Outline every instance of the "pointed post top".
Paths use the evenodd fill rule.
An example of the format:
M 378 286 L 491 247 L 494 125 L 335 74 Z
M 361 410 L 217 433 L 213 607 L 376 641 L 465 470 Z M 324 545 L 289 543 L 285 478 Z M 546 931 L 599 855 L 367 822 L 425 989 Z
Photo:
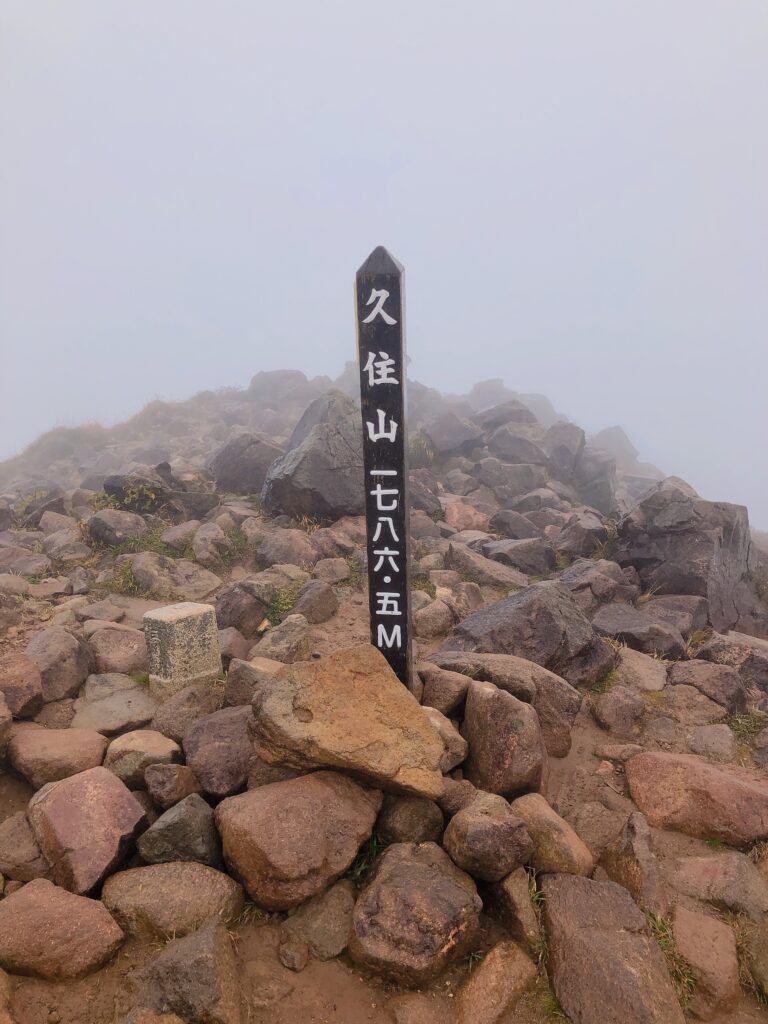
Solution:
M 357 273 L 358 276 L 365 275 L 400 274 L 403 272 L 403 267 L 388 251 L 384 246 L 377 246 L 370 254 L 360 267 Z

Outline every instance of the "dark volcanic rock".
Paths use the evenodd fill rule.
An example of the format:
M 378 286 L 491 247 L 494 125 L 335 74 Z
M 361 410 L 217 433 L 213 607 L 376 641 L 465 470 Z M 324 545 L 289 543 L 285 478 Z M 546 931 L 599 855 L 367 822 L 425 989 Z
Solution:
M 686 646 L 682 636 L 675 627 L 665 622 L 656 620 L 647 611 L 622 604 L 603 605 L 593 617 L 592 625 L 599 634 L 620 640 L 636 650 L 676 660 L 685 656 Z
M 267 439 L 248 433 L 244 433 L 233 438 L 220 448 L 211 460 L 208 468 L 215 480 L 217 492 L 233 492 L 237 494 L 260 494 L 268 471 L 273 462 L 283 454 L 282 449 Z

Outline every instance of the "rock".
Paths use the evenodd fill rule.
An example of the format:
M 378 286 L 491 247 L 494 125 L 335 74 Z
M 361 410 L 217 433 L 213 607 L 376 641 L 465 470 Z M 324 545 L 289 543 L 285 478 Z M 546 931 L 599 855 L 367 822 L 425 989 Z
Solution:
M 160 816 L 138 840 L 138 852 L 147 863 L 161 863 L 171 861 L 194 861 L 216 867 L 221 863 L 221 849 L 212 808 L 198 794 L 193 793 L 177 803 Z
M 33 796 L 27 808 L 28 817 L 41 851 L 52 866 L 53 877 L 57 884 L 79 894 L 89 893 L 118 865 L 128 852 L 131 841 L 144 823 L 145 816 L 143 808 L 119 779 L 104 767 L 96 767 L 45 786 Z
M 35 879 L 0 902 L 0 965 L 13 973 L 28 974 L 47 979 L 58 980 L 74 978 L 98 969 L 110 959 L 124 941 L 123 933 L 101 902 L 70 893 L 43 879 Z
M 306 660 L 309 656 L 311 649 L 311 643 L 308 631 L 308 623 L 305 617 L 299 614 L 290 614 L 280 624 L 268 630 L 261 641 L 253 647 L 249 653 L 249 659 L 260 658 L 265 658 L 289 664 Z
M 603 605 L 593 617 L 592 624 L 598 634 L 616 639 L 639 651 L 664 658 L 677 659 L 684 657 L 686 652 L 685 642 L 676 628 L 662 621 L 655 621 L 647 611 L 622 604 Z
M 558 536 L 555 543 L 558 552 L 569 557 L 576 558 L 588 556 L 599 550 L 609 537 L 608 530 L 600 516 L 593 510 L 586 507 L 575 510 Z
M 728 725 L 724 724 L 699 725 L 692 730 L 690 738 L 690 748 L 692 753 L 700 755 L 714 761 L 727 762 L 735 760 L 737 753 L 737 745 L 735 735 Z M 755 757 L 753 752 L 753 759 L 760 763 Z
M 381 812 L 376 823 L 376 831 L 381 840 L 388 844 L 400 842 L 439 842 L 443 832 L 444 819 L 442 811 L 436 803 L 423 797 L 390 795 L 385 798 Z
M 266 536 L 259 546 L 258 553 L 258 559 L 260 564 L 268 566 L 279 564 L 288 564 L 306 568 L 312 568 L 318 560 L 318 553 L 306 532 L 299 529 L 292 529 L 276 528 Z
M 278 949 L 278 958 L 283 966 L 295 972 L 299 972 L 307 966 L 309 959 L 309 948 L 306 943 L 298 940 L 289 939 L 285 941 L 282 941 Z
M 653 827 L 671 829 L 704 839 L 718 839 L 735 846 L 745 845 L 768 837 L 768 784 L 763 777 L 742 769 L 714 765 L 692 755 L 660 752 L 645 752 L 627 761 L 626 774 L 632 798 Z
M 306 943 L 312 955 L 321 960 L 330 960 L 341 954 L 347 946 L 356 896 L 354 884 L 349 880 L 343 879 L 326 891 L 304 903 L 291 912 L 281 926 L 281 936 Z
M 450 1010 L 447 1002 L 432 994 L 428 996 L 416 992 L 400 993 L 390 998 L 385 1006 L 396 1024 L 445 1024 L 446 1020 L 452 1019 Z
M 176 1013 L 184 1021 L 196 1024 L 242 1024 L 237 961 L 230 936 L 223 922 L 213 919 L 196 932 L 168 943 L 156 956 L 136 970 L 129 978 L 136 1003 L 151 1010 Z
M 148 666 L 146 644 L 144 635 L 140 630 L 104 628 L 96 631 L 89 637 L 89 643 L 93 656 L 96 673 L 118 673 L 125 674 L 145 672 Z
M 489 529 L 493 532 L 509 539 L 518 540 L 541 537 L 541 531 L 524 516 L 510 509 L 501 509 L 492 516 L 489 522 Z
M 0 656 L 0 692 L 5 698 L 6 704 L 13 718 L 23 718 L 32 717 L 40 711 L 43 701 L 41 673 L 37 664 L 20 651 L 11 651 Z
M 214 568 L 233 553 L 233 544 L 222 528 L 216 522 L 206 522 L 197 528 L 191 542 L 192 550 L 195 560 L 201 564 L 210 568 Z
M 701 1019 L 710 1019 L 718 1013 L 729 1009 L 740 999 L 741 991 L 735 934 L 727 924 L 712 917 L 693 912 L 679 905 L 675 909 L 673 921 L 674 942 L 678 952 L 690 966 L 696 985 L 691 997 L 689 1005 L 692 1012 Z
M 217 491 L 239 494 L 260 494 L 269 468 L 283 454 L 283 450 L 268 439 L 249 433 L 242 433 L 228 441 L 218 450 L 209 463 L 208 468 L 215 481 Z
M 548 752 L 551 756 L 564 757 L 571 748 L 571 727 L 581 705 L 582 697 L 576 689 L 559 676 L 530 661 L 509 655 L 444 651 L 431 656 L 442 668 L 462 673 L 475 680 L 490 682 L 521 700 L 532 704 L 538 716 L 543 738 Z M 426 686 L 424 703 L 429 703 L 426 699 Z
M 617 563 L 604 559 L 580 558 L 559 575 L 559 580 L 572 594 L 578 606 L 586 616 L 591 616 L 603 604 L 615 602 L 630 604 L 640 596 L 639 587 L 629 582 L 625 573 Z
M 674 627 L 686 638 L 695 632 L 705 630 L 708 624 L 708 608 L 706 598 L 698 596 L 684 595 L 663 595 L 653 597 L 648 601 L 646 606 L 650 614 L 658 620 L 665 621 Z
M 486 531 L 488 523 L 488 516 L 484 514 L 469 502 L 456 499 L 444 499 L 444 515 L 446 524 L 455 530 L 466 533 L 473 531 Z
M 252 751 L 248 728 L 252 718 L 251 707 L 223 708 L 199 719 L 184 735 L 183 744 L 187 764 L 194 772 L 204 792 L 218 798 L 231 795 L 243 789 L 246 783 L 249 757 Z
M 46 729 L 31 725 L 27 727 L 14 729 L 8 748 L 8 757 L 11 764 L 35 789 L 101 765 L 108 741 L 96 731 L 81 729 Z
M 675 685 L 683 684 L 694 687 L 706 696 L 723 706 L 731 714 L 746 710 L 746 691 L 739 675 L 734 668 L 702 660 L 692 660 L 670 666 L 668 675 L 670 684 Z
M 222 671 L 222 666 L 215 610 L 211 605 L 188 602 L 182 602 L 146 612 L 143 617 L 144 630 L 147 646 L 150 692 L 156 700 L 163 701 L 191 684 L 213 682 Z
M 88 647 L 71 633 L 61 627 L 51 627 L 36 634 L 28 644 L 25 652 L 27 657 L 39 668 L 41 676 L 41 684 L 44 702 L 59 700 L 63 698 L 75 696 L 91 670 L 91 657 Z
M 116 547 L 147 533 L 148 527 L 144 519 L 139 515 L 133 512 L 107 508 L 97 512 L 88 519 L 87 528 L 89 535 L 94 542 L 103 546 Z
M 225 687 L 224 703 L 228 706 L 232 706 L 250 704 L 257 690 L 263 685 L 270 682 L 283 669 L 283 663 L 273 659 L 258 657 L 250 661 L 235 659 L 231 662 L 227 676 Z
M 603 676 L 614 666 L 614 652 L 597 635 L 588 621 L 579 610 L 567 589 L 557 582 L 546 582 L 533 585 L 477 612 L 461 622 L 445 643 L 446 650 L 474 650 L 483 653 L 511 654 L 532 661 L 561 675 L 573 684 L 590 684 Z
M 4 762 L 7 749 L 13 729 L 13 721 L 11 713 L 5 701 L 4 695 L 0 692 L 0 765 Z
M 557 872 L 587 876 L 591 875 L 594 865 L 592 854 L 570 825 L 554 811 L 541 794 L 531 793 L 514 800 L 511 806 L 513 813 L 523 821 L 532 841 L 532 861 L 537 873 Z
M 193 519 L 168 528 L 161 533 L 160 538 L 161 543 L 172 549 L 176 554 L 182 554 L 189 551 L 192 543 L 192 539 L 197 529 L 200 525 L 200 521 Z
M 232 661 L 246 659 L 251 645 L 241 633 L 234 627 L 218 630 L 218 638 L 221 660 L 224 671 L 228 671 Z
M 450 544 L 445 556 L 445 567 L 457 571 L 467 578 L 481 585 L 508 588 L 525 588 L 528 582 L 527 576 L 515 569 L 491 560 L 461 544 Z
M 364 487 L 362 449 L 362 437 L 359 420 L 359 411 L 349 399 L 344 415 L 332 422 L 319 422 L 299 444 L 275 461 L 269 469 L 262 492 L 262 499 L 267 512 L 287 514 L 296 518 L 306 515 L 334 521 L 345 515 L 361 515 L 364 510 Z
M 504 878 L 490 887 L 490 898 L 491 906 L 500 919 L 505 929 L 513 939 L 534 954 L 540 947 L 540 930 L 537 916 L 531 897 L 531 877 L 523 867 L 519 867 Z
M 544 915 L 549 945 L 549 976 L 558 1001 L 571 1020 L 593 1024 L 685 1024 L 661 951 L 648 930 L 644 916 L 624 889 L 612 882 L 601 882 L 566 874 L 556 874 L 543 877 Z
M 46 555 L 55 562 L 63 564 L 80 562 L 89 559 L 93 553 L 92 549 L 83 541 L 81 531 L 77 528 L 71 528 L 58 531 L 47 536 L 43 544 L 43 549 Z
M 40 850 L 26 816 L 22 810 L 6 818 L 0 825 L 0 874 L 15 881 L 26 882 L 50 876 L 50 866 Z
M 145 769 L 144 780 L 147 791 L 154 804 L 162 810 L 166 810 L 174 806 L 189 796 L 200 792 L 200 784 L 192 769 L 188 765 L 172 764 L 152 764 Z
M 220 709 L 223 702 L 223 685 L 196 684 L 185 688 L 159 706 L 152 721 L 152 728 L 162 733 L 177 742 L 181 742 L 187 732 L 198 720 Z
M 726 712 L 724 708 L 707 697 L 693 687 L 680 684 L 675 686 L 668 686 L 661 697 L 662 705 L 672 720 L 679 722 L 684 729 L 689 729 L 694 726 L 720 721 L 726 717 Z M 676 730 L 676 734 L 671 741 L 676 742 L 681 730 Z M 651 723 L 645 729 L 645 736 L 648 737 Z M 660 720 L 656 719 L 657 725 Z
M 482 440 L 482 431 L 475 425 L 461 418 L 451 411 L 446 411 L 438 415 L 422 426 L 421 430 L 428 440 L 429 444 L 436 455 L 442 457 L 449 455 L 470 452 Z
M 253 735 L 257 753 L 265 762 L 296 768 L 331 767 L 349 771 L 380 787 L 435 799 L 443 793 L 440 763 L 444 750 L 442 741 L 411 694 L 397 679 L 381 653 L 369 645 L 342 651 L 318 661 L 292 665 L 255 694 Z
M 224 857 L 230 871 L 242 880 L 250 897 L 258 904 L 269 909 L 288 909 L 321 892 L 348 869 L 363 842 L 370 836 L 381 801 L 381 794 L 364 789 L 349 779 L 332 772 L 321 771 L 291 780 L 269 784 L 223 801 L 216 810 L 216 822 L 222 837 Z
M 615 671 L 614 682 L 632 690 L 644 692 L 655 692 L 663 690 L 667 682 L 667 665 L 661 660 L 624 646 L 619 653 L 619 658 Z
M 450 606 L 442 600 L 435 600 L 428 603 L 424 608 L 414 610 L 413 621 L 414 632 L 417 637 L 430 638 L 446 635 L 454 624 L 456 619 Z
M 768 642 L 752 636 L 747 636 L 731 631 L 726 637 L 716 633 L 702 646 L 698 648 L 697 658 L 734 667 L 738 672 L 746 685 L 756 687 L 764 691 L 768 690 Z
M 761 873 L 746 856 L 734 851 L 729 851 L 710 856 L 679 857 L 673 864 L 669 872 L 670 883 L 677 891 L 702 901 L 710 902 L 716 907 L 724 906 L 759 923 L 763 921 L 768 910 L 768 884 Z
M 582 501 L 586 504 L 605 514 L 612 512 L 616 505 L 616 466 L 614 458 L 609 454 L 586 445 L 582 451 L 574 471 L 574 484 Z
M 425 662 L 417 666 L 418 673 L 424 685 L 422 704 L 434 708 L 443 714 L 447 716 L 463 706 L 469 684 L 469 677 L 461 673 L 440 668 Z
M 450 772 L 465 760 L 468 753 L 468 744 L 448 718 L 436 710 L 430 707 L 423 707 L 423 712 L 440 737 L 443 743 L 444 751 L 440 761 L 440 770 L 444 773 Z
M 519 540 L 494 540 L 485 542 L 482 546 L 482 550 L 485 557 L 519 570 L 524 573 L 534 575 L 545 575 L 555 569 L 555 553 L 552 547 L 541 538 L 528 538 Z
M 662 914 L 666 911 L 669 902 L 665 892 L 652 846 L 650 829 L 644 815 L 634 811 L 630 816 L 620 835 L 605 847 L 601 855 L 600 864 L 610 879 L 627 889 L 636 903 L 644 910 Z
M 350 567 L 346 559 L 337 557 L 323 558 L 316 563 L 313 570 L 313 574 L 317 579 L 332 585 L 346 581 L 350 578 L 351 572 Z
M 738 584 L 747 575 L 750 540 L 747 510 L 743 506 L 703 500 L 683 481 L 673 477 L 662 481 L 642 498 L 636 507 L 618 524 L 621 547 L 617 560 L 623 565 L 635 565 L 645 587 L 661 594 L 685 594 L 702 596 L 708 600 L 710 620 L 716 630 L 723 631 L 735 625 L 738 619 L 736 596 Z
M 160 763 L 167 764 L 181 759 L 181 750 L 177 743 L 154 730 L 136 730 L 124 734 L 112 740 L 107 749 L 104 765 L 129 787 L 134 789 L 143 787 L 145 769 L 151 765 Z
M 168 558 L 154 551 L 144 551 L 137 554 L 123 556 L 118 560 L 118 564 L 129 561 L 133 575 L 137 582 L 145 591 L 162 600 L 198 602 L 210 597 L 221 585 L 221 579 L 214 573 L 189 560 Z
M 454 863 L 474 877 L 488 882 L 497 882 L 527 861 L 534 847 L 522 818 L 517 816 L 502 797 L 484 794 L 452 817 L 445 831 L 442 844 Z
M 457 1001 L 459 1024 L 498 1024 L 504 1014 L 517 1004 L 526 991 L 534 986 L 538 977 L 535 964 L 514 942 L 503 941 L 494 946 L 484 957 L 459 990 Z
M 156 864 L 122 871 L 106 879 L 101 899 L 126 933 L 151 939 L 185 935 L 195 931 L 213 916 L 227 923 L 236 917 L 243 909 L 243 888 L 223 873 L 203 864 L 174 862 Z
M 312 580 L 302 588 L 293 609 L 294 614 L 301 614 L 310 624 L 318 624 L 326 622 L 334 616 L 338 610 L 339 604 L 335 591 L 329 584 L 320 580 Z
M 81 695 L 74 703 L 73 728 L 94 730 L 107 736 L 142 727 L 150 723 L 157 709 L 157 703 L 149 694 L 146 686 L 138 683 L 130 676 L 118 673 L 89 675 Z
M 536 713 L 533 708 L 489 683 L 471 682 L 468 692 L 463 729 L 470 748 L 469 755 L 464 766 L 465 777 L 477 787 L 487 792 L 512 797 L 543 785 L 546 766 L 546 754 Z
M 384 851 L 363 891 L 355 904 L 349 952 L 356 963 L 399 984 L 411 987 L 431 982 L 450 963 L 459 959 L 473 948 L 479 933 L 479 914 L 482 904 L 471 878 L 454 865 L 445 853 L 434 843 L 420 844 L 394 844 Z
M 0 547 L 0 573 L 34 576 L 47 576 L 52 570 L 52 563 L 48 555 L 34 553 L 22 547 Z
M 605 692 L 597 695 L 593 698 L 591 706 L 594 717 L 601 727 L 620 739 L 633 739 L 639 736 L 646 714 L 647 706 L 642 698 L 629 688 L 619 685 L 615 685 Z
M 630 810 L 611 809 L 593 800 L 588 800 L 574 809 L 567 811 L 571 817 L 575 831 L 588 847 L 596 861 L 610 843 L 619 836 L 629 817 Z

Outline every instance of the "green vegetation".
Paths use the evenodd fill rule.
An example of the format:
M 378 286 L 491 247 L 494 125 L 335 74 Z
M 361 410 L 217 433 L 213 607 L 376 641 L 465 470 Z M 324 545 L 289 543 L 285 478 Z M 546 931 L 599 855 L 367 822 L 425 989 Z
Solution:
M 724 721 L 736 735 L 737 739 L 747 744 L 751 742 L 757 734 L 768 726 L 768 715 L 757 711 L 752 711 L 730 715 Z
M 359 561 L 354 556 L 350 556 L 345 559 L 350 571 L 350 575 L 346 583 L 354 589 L 361 589 L 364 583 L 365 575 L 362 567 Z
M 467 966 L 468 972 L 471 974 L 476 967 L 480 964 L 484 956 L 484 952 L 479 950 L 472 950 L 465 958 L 465 963 Z
M 109 586 L 110 591 L 129 596 L 147 596 L 151 593 L 134 575 L 133 566 L 130 560 L 114 565 L 112 577 Z
M 296 583 L 280 589 L 275 594 L 266 609 L 265 616 L 273 626 L 280 624 L 290 612 L 295 603 L 302 584 Z
M 724 910 L 721 915 L 726 923 L 732 928 L 735 935 L 740 984 L 745 991 L 752 996 L 760 1006 L 768 1006 L 768 995 L 763 990 L 752 973 L 751 966 L 752 957 L 751 948 L 756 936 L 757 925 L 742 914 Z
M 433 465 L 435 461 L 436 455 L 434 448 L 431 441 L 424 432 L 420 430 L 411 437 L 409 443 L 409 457 L 411 468 L 427 468 Z
M 386 848 L 388 844 L 381 839 L 375 831 L 360 849 L 355 860 L 346 873 L 344 877 L 351 879 L 357 886 L 364 883 L 376 859 Z
M 691 967 L 678 951 L 675 942 L 671 923 L 669 919 L 659 914 L 647 911 L 646 918 L 651 932 L 664 955 L 668 971 L 675 985 L 681 1005 L 685 1010 L 696 987 L 696 982 Z
M 436 595 L 436 588 L 434 583 L 432 583 L 426 575 L 414 575 L 411 579 L 410 583 L 413 590 L 419 590 L 428 594 L 428 596 L 434 599 Z
M 591 692 L 597 694 L 605 693 L 610 690 L 616 679 L 616 669 L 611 669 L 595 682 L 591 688 Z

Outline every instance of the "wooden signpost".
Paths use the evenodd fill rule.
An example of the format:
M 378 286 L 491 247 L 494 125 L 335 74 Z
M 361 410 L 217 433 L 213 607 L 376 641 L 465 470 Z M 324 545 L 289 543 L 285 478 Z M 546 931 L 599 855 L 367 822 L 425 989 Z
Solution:
M 363 432 L 370 618 L 372 643 L 382 652 L 401 681 L 411 687 L 411 629 L 409 567 L 408 445 L 405 418 L 405 395 L 406 373 L 403 315 L 403 267 L 380 245 L 369 256 L 356 274 L 356 307 Z

